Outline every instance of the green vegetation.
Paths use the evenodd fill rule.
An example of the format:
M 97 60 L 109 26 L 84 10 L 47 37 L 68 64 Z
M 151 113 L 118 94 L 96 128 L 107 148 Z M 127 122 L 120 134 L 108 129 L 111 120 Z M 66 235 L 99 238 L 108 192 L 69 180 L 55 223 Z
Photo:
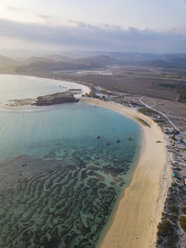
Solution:
M 186 89 L 185 88 L 181 88 L 177 90 L 178 94 L 178 98 L 177 98 L 179 102 L 185 102 L 186 100 Z
M 170 211 L 176 214 L 178 214 L 178 208 L 176 206 L 172 205 L 171 204 L 168 208 Z
M 151 109 L 147 108 L 142 108 L 138 110 L 139 112 L 147 115 L 150 114 L 159 114 L 157 112 Z
M 172 138 L 172 140 L 177 141 L 175 135 L 174 135 L 170 138 Z
M 174 182 L 173 184 L 172 182 L 172 187 L 176 187 L 178 184 Z
M 159 83 L 158 86 L 163 87 L 167 87 L 173 89 L 174 89 L 178 86 L 176 84 L 166 83 Z
M 105 90 L 104 90 L 99 91 L 103 94 L 107 94 L 109 93 Z
M 166 121 L 164 120 L 155 120 L 156 123 L 164 123 Z
M 184 143 L 183 139 L 181 137 L 180 142 L 183 143 Z
M 186 214 L 186 206 L 183 206 L 182 208 L 182 212 L 185 216 Z
M 108 101 L 107 100 L 105 96 L 103 96 L 100 98 L 104 101 Z
M 85 95 L 88 97 L 97 98 L 96 94 L 92 91 L 88 94 Z
M 186 216 L 181 216 L 180 219 L 180 225 L 182 229 L 186 232 Z
M 171 222 L 167 221 L 169 220 L 164 219 L 161 223 L 159 223 L 158 227 L 158 231 L 157 233 L 158 237 L 162 237 L 160 236 L 164 237 L 168 236 L 172 234 L 174 230 L 172 225 Z
M 143 125 L 148 127 L 151 128 L 151 126 L 146 122 L 142 119 L 137 117 L 134 118 Z

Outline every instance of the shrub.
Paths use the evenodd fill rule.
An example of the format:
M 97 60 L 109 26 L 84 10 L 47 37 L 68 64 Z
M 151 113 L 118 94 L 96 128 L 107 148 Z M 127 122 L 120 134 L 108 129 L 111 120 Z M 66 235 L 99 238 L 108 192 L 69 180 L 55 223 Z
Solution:
M 168 208 L 170 211 L 175 213 L 178 214 L 178 208 L 176 206 L 172 205 L 171 204 Z
M 177 185 L 178 184 L 174 182 L 173 184 L 172 182 L 172 187 L 176 187 Z
M 96 94 L 92 91 L 91 91 L 88 96 L 90 97 L 94 97 L 92 98 L 96 97 Z
M 172 225 L 171 222 L 165 219 L 160 223 L 159 222 L 158 229 L 158 234 L 157 232 L 158 237 L 162 236 L 164 237 L 168 236 L 172 234 L 174 230 Z
M 138 110 L 139 112 L 147 115 L 150 114 L 159 114 L 157 112 L 151 109 L 147 108 L 142 108 Z
M 148 127 L 151 128 L 151 127 L 147 122 L 140 118 L 136 117 L 134 118 L 143 125 Z
M 186 216 L 181 216 L 180 219 L 180 225 L 185 232 L 186 232 Z
M 174 134 L 171 138 L 175 141 L 176 141 L 176 138 Z
M 186 206 L 183 206 L 182 208 L 182 212 L 185 216 L 186 214 Z

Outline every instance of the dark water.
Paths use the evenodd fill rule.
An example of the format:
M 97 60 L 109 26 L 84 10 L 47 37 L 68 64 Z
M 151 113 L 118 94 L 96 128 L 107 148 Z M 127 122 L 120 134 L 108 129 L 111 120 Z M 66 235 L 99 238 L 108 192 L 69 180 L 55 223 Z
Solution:
M 139 148 L 140 136 L 139 127 L 131 120 L 109 110 L 92 106 L 82 103 L 68 104 L 59 106 L 46 112 L 18 113 L 0 113 L 0 155 L 1 159 L 0 170 L 0 247 L 17 248 L 27 247 L 50 248 L 62 247 L 67 248 L 95 247 L 101 232 L 109 217 L 118 196 L 126 183 L 132 170 L 131 166 L 137 155 Z

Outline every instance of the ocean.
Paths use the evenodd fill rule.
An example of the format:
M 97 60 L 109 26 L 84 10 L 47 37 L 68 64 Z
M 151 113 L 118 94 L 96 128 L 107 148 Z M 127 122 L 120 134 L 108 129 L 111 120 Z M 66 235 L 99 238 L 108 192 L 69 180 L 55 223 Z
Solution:
M 108 109 L 79 102 L 80 103 L 63 104 L 31 111 L 7 111 L 0 111 L 0 247 L 15 248 L 47 248 L 79 248 L 84 247 L 91 248 L 95 247 L 103 229 L 108 221 L 117 200 L 130 178 L 139 152 L 140 142 L 140 128 L 136 122 Z

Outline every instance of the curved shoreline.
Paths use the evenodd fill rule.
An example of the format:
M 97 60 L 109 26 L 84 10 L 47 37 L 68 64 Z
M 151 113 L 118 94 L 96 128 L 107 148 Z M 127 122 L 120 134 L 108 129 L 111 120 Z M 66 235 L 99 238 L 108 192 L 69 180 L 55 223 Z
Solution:
M 3 91 L 0 86 L 0 96 L 1 100 L 0 105 L 1 108 L 13 108 L 18 106 L 31 105 L 51 105 L 72 102 L 77 102 L 82 95 L 91 93 L 89 87 L 79 83 L 70 81 L 53 79 L 46 77 L 40 77 L 23 75 L 13 74 L 0 74 L 0 80 L 3 80 L 7 87 L 3 88 Z M 28 86 L 33 84 L 36 89 L 33 92 L 33 85 L 31 89 Z M 15 88 L 23 88 L 19 91 L 15 90 Z M 47 87 L 41 87 L 43 83 Z M 32 80 L 32 82 L 29 81 Z
M 108 223 L 103 232 L 103 237 L 101 237 L 98 243 L 98 248 L 126 247 L 124 248 L 145 248 L 156 247 L 156 238 L 157 226 L 160 221 L 168 188 L 171 182 L 171 172 L 168 166 L 165 166 L 168 164 L 166 152 L 164 135 L 159 126 L 151 119 L 133 109 L 125 107 L 115 103 L 110 102 L 106 102 L 96 99 L 84 98 L 86 99 L 81 99 L 81 101 L 98 106 L 108 108 L 133 119 L 139 118 L 150 125 L 150 127 L 143 125 L 143 123 L 139 123 L 143 131 L 143 140 L 140 154 L 129 185 L 124 191 L 121 196 Z M 161 141 L 161 143 L 156 143 L 157 141 Z

